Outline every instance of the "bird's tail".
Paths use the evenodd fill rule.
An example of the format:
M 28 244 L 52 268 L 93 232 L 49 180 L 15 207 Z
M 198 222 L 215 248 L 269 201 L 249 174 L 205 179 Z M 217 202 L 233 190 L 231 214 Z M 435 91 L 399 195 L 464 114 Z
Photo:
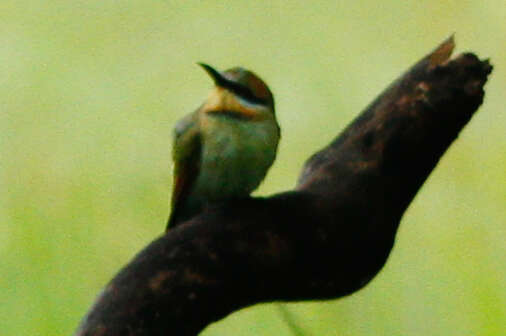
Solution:
M 177 211 L 172 211 L 168 219 L 165 232 L 167 232 L 172 228 L 175 226 L 178 221 L 178 218 Z
M 199 207 L 196 209 L 191 209 L 192 211 L 189 209 L 179 206 L 177 206 L 173 208 L 171 213 L 168 219 L 166 228 L 166 232 L 180 224 L 188 220 L 192 217 L 200 212 L 201 208 Z

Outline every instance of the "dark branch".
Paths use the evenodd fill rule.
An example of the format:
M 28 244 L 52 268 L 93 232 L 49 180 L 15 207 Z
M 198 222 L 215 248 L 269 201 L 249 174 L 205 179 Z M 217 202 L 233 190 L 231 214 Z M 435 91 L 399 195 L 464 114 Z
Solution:
M 209 324 L 240 308 L 260 302 L 279 300 L 287 301 L 335 298 L 349 294 L 363 287 L 377 274 L 387 260 L 401 216 L 439 159 L 480 105 L 484 96 L 483 86 L 492 68 L 487 61 L 481 61 L 472 54 L 463 54 L 449 61 L 454 39 L 450 39 L 397 80 L 353 121 L 330 145 L 315 155 L 307 162 L 296 190 L 269 197 L 233 201 L 223 206 L 212 209 L 175 228 L 153 242 L 142 251 L 111 281 L 83 321 L 76 335 L 195 335 Z

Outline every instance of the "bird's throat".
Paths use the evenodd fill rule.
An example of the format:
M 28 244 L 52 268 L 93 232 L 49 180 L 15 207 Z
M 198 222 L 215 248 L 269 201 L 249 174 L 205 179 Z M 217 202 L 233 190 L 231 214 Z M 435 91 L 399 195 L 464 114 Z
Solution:
M 242 103 L 242 101 L 232 93 L 225 89 L 220 87 L 216 87 L 211 92 L 206 102 L 202 107 L 201 111 L 210 115 L 227 117 L 235 119 L 257 121 L 264 120 L 267 116 L 268 111 L 266 107 L 261 105 L 247 104 Z

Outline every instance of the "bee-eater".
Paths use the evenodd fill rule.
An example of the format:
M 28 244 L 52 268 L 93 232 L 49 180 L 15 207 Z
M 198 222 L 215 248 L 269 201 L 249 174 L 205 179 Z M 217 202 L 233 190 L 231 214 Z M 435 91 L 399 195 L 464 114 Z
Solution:
M 241 67 L 232 68 L 223 72 L 219 72 L 207 64 L 199 63 L 213 79 L 215 85 L 207 99 L 197 110 L 181 119 L 176 125 L 173 147 L 174 175 L 173 190 L 171 204 L 171 213 L 168 223 L 167 230 L 200 212 L 208 205 L 230 199 L 246 197 L 260 184 L 275 158 L 280 135 L 280 129 L 276 121 L 273 96 L 266 84 L 255 74 Z

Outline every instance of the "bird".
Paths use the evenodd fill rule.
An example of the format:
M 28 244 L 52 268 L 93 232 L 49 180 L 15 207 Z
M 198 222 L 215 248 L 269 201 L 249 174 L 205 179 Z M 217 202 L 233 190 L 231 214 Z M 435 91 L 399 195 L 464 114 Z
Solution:
M 234 67 L 220 73 L 206 63 L 198 63 L 214 81 L 214 86 L 201 106 L 177 122 L 174 131 L 172 157 L 174 165 L 173 174 L 173 188 L 171 202 L 171 212 L 167 225 L 167 231 L 201 212 L 210 205 L 221 203 L 227 200 L 247 197 L 259 186 L 275 159 L 280 138 L 280 128 L 276 119 L 273 94 L 265 82 L 254 73 L 242 67 Z

